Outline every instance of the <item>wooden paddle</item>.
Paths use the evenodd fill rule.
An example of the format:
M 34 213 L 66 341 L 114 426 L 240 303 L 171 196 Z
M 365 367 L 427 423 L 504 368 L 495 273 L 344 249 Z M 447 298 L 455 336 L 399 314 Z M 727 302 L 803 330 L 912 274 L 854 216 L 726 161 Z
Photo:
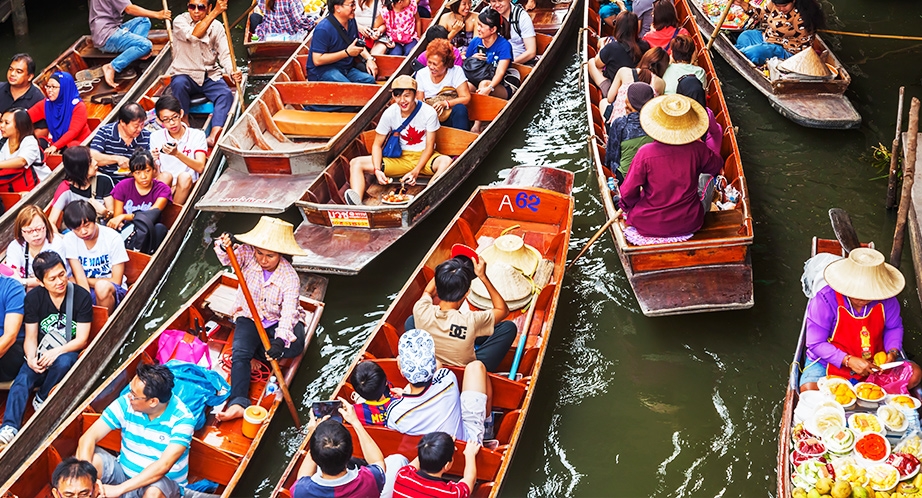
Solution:
M 733 4 L 733 0 L 727 0 L 726 5 L 716 26 L 710 38 L 706 47 L 706 50 L 710 50 L 716 39 L 720 31 L 722 26 L 726 19 Z
M 263 346 L 267 352 L 271 346 L 267 333 L 260 319 L 255 303 L 246 283 L 244 275 L 233 251 L 233 243 L 224 248 L 229 258 L 231 264 L 237 276 L 240 288 L 244 296 Z M 301 425 L 296 407 L 292 398 L 277 360 L 273 359 L 269 359 L 272 370 L 279 383 L 279 387 L 288 406 L 296 427 L 300 429 Z
M 231 36 L 230 27 L 228 23 L 228 19 L 226 9 L 222 14 L 227 41 L 229 50 L 232 69 L 231 77 L 235 84 L 238 95 L 242 95 L 240 84 L 232 76 L 238 72 L 232 37 Z
M 514 380 L 526 345 L 528 334 L 533 320 L 538 298 L 541 292 L 550 280 L 554 270 L 554 264 L 551 260 L 544 259 L 539 264 L 533 279 L 534 286 L 533 295 L 521 333 L 512 366 L 508 375 L 509 379 Z
M 169 40 L 171 45 L 173 44 L 172 26 L 171 19 L 167 18 L 165 21 Z M 163 11 L 169 10 L 167 0 L 162 0 Z
M 622 209 L 618 209 L 615 213 L 593 236 L 586 244 L 583 248 L 567 267 L 565 271 L 569 271 L 574 265 L 579 258 L 583 256 L 586 251 L 591 247 L 606 230 L 619 219 L 622 213 Z
M 847 254 L 856 248 L 860 247 L 860 243 L 855 229 L 852 224 L 849 214 L 844 210 L 840 208 L 831 208 L 828 212 L 833 229 L 837 239 Z
M 232 25 L 235 26 L 238 24 L 256 7 L 258 0 L 253 0 L 250 6 L 234 21 Z M 226 18 L 225 20 L 225 26 L 226 24 Z

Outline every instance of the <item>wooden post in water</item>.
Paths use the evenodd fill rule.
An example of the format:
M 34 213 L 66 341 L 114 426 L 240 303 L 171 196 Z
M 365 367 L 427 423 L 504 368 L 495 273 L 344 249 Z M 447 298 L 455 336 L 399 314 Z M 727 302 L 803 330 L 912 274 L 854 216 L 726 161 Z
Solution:
M 906 143 L 906 159 L 903 165 L 903 176 L 902 189 L 894 238 L 890 259 L 890 264 L 899 269 L 900 263 L 906 223 L 912 202 L 911 193 L 914 180 L 914 172 L 917 153 L 919 126 L 919 117 L 920 103 L 919 99 L 914 97 L 911 102 L 909 117 L 908 135 Z
M 14 35 L 20 37 L 28 35 L 28 21 L 25 6 L 25 0 L 11 0 L 12 19 L 14 30 Z
M 889 169 L 887 197 L 885 205 L 887 209 L 892 209 L 895 205 L 896 199 L 897 169 L 897 165 L 899 157 L 899 145 L 900 139 L 905 87 L 901 86 L 899 91 L 898 114 L 896 124 L 895 138 L 892 143 L 890 164 Z

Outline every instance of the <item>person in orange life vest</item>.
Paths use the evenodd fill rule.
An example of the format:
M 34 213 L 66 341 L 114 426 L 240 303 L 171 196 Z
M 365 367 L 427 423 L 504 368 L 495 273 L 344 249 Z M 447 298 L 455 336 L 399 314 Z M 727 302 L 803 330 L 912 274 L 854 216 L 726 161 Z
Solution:
M 807 357 L 800 381 L 800 391 L 818 390 L 817 381 L 828 374 L 854 379 L 862 379 L 881 369 L 873 361 L 874 354 L 886 351 L 888 363 L 898 359 L 903 343 L 903 329 L 899 303 L 896 297 L 904 288 L 905 280 L 899 270 L 886 263 L 883 255 L 874 249 L 856 248 L 845 258 L 830 263 L 824 270 L 824 277 L 828 285 L 817 292 L 808 304 L 806 323 L 806 337 Z M 907 387 L 911 388 L 919 384 L 922 374 L 918 365 L 910 362 L 913 371 Z

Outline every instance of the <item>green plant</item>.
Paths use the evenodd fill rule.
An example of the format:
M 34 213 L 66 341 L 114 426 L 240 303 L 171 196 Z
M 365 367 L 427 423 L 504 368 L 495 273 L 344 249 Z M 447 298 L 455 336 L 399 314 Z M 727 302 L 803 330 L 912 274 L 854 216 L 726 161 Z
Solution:
M 881 176 L 871 178 L 871 180 L 888 179 L 889 175 L 890 162 L 892 157 L 890 148 L 879 142 L 878 145 L 871 147 L 871 152 L 870 157 L 866 158 L 871 165 Z M 902 167 L 901 169 L 902 158 L 898 156 L 896 165 L 897 169 L 897 182 L 900 183 L 902 179 Z

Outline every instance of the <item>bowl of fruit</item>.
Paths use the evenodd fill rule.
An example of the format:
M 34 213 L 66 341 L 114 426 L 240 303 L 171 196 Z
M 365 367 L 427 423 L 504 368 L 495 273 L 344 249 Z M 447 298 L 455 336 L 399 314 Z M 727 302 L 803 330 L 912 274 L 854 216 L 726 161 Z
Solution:
M 855 444 L 855 452 L 860 458 L 868 462 L 877 463 L 883 462 L 890 455 L 890 444 L 884 437 L 876 433 L 867 433 L 859 437 Z
M 874 491 L 887 491 L 896 487 L 899 480 L 899 471 L 893 466 L 886 464 L 878 464 L 872 466 L 867 469 L 867 475 L 869 479 L 869 484 Z
M 854 447 L 856 440 L 854 432 L 847 428 L 832 428 L 822 435 L 822 440 L 828 451 L 837 455 L 845 455 L 850 453 Z
M 867 408 L 876 408 L 885 397 L 887 394 L 885 390 L 878 385 L 868 382 L 861 382 L 855 385 L 855 390 L 858 400 L 858 405 Z
M 812 438 L 801 439 L 795 443 L 795 451 L 804 457 L 809 458 L 814 458 L 822 456 L 827 451 L 826 447 L 819 439 L 811 437 Z
M 848 427 L 854 431 L 856 435 L 859 435 L 867 433 L 875 433 L 886 437 L 887 432 L 880 420 L 876 415 L 869 413 L 854 413 L 848 417 Z
M 834 397 L 836 402 L 843 406 L 843 408 L 848 408 L 854 405 L 857 400 L 857 395 L 850 383 L 845 379 L 834 377 L 821 378 L 818 384 L 820 390 L 829 394 Z
M 906 480 L 911 478 L 918 474 L 920 469 L 922 466 L 917 458 L 911 454 L 905 453 L 893 452 L 884 462 L 896 468 L 899 472 L 899 480 Z
M 894 394 L 896 395 L 891 395 L 886 398 L 886 404 L 892 406 L 907 408 L 913 410 L 919 409 L 922 404 L 919 399 L 915 398 L 915 397 L 903 394 Z
M 909 422 L 908 418 L 903 413 L 901 409 L 897 407 L 888 405 L 884 405 L 877 408 L 877 418 L 883 422 L 889 434 L 890 433 L 902 433 L 907 429 Z

